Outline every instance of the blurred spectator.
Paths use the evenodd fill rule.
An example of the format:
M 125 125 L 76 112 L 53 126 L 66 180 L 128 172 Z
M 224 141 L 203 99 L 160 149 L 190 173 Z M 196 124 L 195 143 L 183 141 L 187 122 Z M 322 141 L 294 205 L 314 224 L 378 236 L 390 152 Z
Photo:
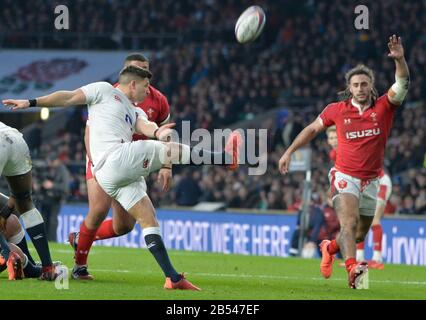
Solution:
M 40 121 L 35 122 L 33 127 L 28 133 L 24 135 L 24 137 L 26 141 L 32 157 L 37 157 L 42 141 L 42 128 L 43 124 L 42 120 L 38 120 Z
M 284 143 L 284 147 L 287 148 L 293 142 L 296 137 L 303 129 L 302 120 L 301 122 L 301 117 L 297 115 L 289 114 L 282 133 L 282 139 Z
M 419 195 L 415 201 L 415 206 L 416 214 L 426 214 L 426 188 L 424 188 L 420 191 Z
M 198 183 L 194 177 L 196 173 L 194 173 L 188 170 L 184 170 L 184 172 L 180 180 L 177 184 L 174 191 L 175 194 L 176 204 L 182 206 L 193 206 L 197 204 L 202 193 L 200 187 Z
M 40 210 L 46 225 L 47 233 L 49 241 L 56 241 L 56 233 L 58 221 L 58 215 L 63 201 L 67 198 L 69 191 L 69 173 L 65 165 L 56 157 L 50 157 L 47 161 L 48 167 L 43 180 L 40 185 L 40 194 L 37 195 L 40 197 Z
M 335 212 L 331 206 L 331 201 L 323 209 L 318 204 L 311 204 L 309 207 L 309 224 L 307 230 L 307 243 L 305 243 L 302 254 L 303 257 L 315 257 L 319 251 L 319 245 L 322 240 L 335 238 L 340 229 L 339 221 Z M 299 255 L 299 248 L 298 248 L 300 232 L 300 222 L 302 211 L 299 211 L 296 228 L 292 236 L 291 242 L 290 255 L 295 256 Z
M 397 211 L 401 214 L 415 214 L 416 212 L 414 201 L 413 197 L 410 195 L 406 195 L 403 199 L 402 205 L 400 209 Z

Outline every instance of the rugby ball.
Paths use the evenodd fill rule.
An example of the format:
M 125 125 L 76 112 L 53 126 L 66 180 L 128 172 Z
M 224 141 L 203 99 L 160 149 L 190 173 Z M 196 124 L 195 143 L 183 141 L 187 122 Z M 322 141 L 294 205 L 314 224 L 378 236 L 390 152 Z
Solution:
M 251 42 L 255 40 L 261 33 L 264 27 L 266 19 L 266 15 L 261 7 L 256 5 L 248 8 L 241 14 L 236 23 L 235 28 L 235 35 L 238 42 L 243 44 Z

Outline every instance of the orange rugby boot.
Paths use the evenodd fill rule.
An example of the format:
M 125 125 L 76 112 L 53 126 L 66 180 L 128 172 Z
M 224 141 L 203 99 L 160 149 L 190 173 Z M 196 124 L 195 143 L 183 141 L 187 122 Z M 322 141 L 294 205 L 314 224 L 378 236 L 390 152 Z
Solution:
M 324 278 L 329 279 L 332 273 L 333 265 L 333 264 L 335 257 L 335 256 L 330 254 L 327 249 L 331 241 L 329 240 L 323 240 L 320 245 L 320 249 L 322 254 L 322 257 L 320 265 L 320 271 Z
M 182 277 L 180 281 L 176 282 L 172 282 L 171 278 L 169 277 L 167 277 L 164 285 L 164 289 L 172 290 L 175 289 L 186 290 L 201 291 L 201 289 L 194 285 L 189 281 L 185 278 L 184 274 L 182 273 L 181 275 Z

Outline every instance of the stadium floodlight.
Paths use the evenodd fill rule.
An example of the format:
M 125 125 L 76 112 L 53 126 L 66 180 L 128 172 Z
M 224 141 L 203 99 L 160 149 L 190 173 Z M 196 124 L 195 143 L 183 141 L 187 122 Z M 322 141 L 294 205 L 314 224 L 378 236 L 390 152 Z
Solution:
M 44 121 L 48 120 L 49 116 L 50 116 L 49 109 L 47 108 L 41 108 L 40 113 L 40 118 Z

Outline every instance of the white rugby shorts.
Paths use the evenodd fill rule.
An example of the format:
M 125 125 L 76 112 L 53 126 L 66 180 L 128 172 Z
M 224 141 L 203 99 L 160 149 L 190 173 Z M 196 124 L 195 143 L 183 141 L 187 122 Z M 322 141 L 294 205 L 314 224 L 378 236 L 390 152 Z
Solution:
M 96 163 L 94 173 L 97 181 L 107 194 L 118 201 L 123 207 L 127 211 L 135 205 L 140 200 L 147 195 L 147 186 L 144 178 L 152 172 L 158 171 L 162 167 L 161 154 L 165 152 L 166 146 L 162 142 L 150 140 L 138 140 L 140 141 L 127 142 L 119 144 L 106 156 L 105 161 L 99 169 Z
M 339 171 L 333 167 L 329 172 L 329 179 L 331 186 L 333 196 L 333 200 L 338 194 L 345 193 L 350 193 L 356 196 L 359 200 L 359 214 L 366 216 L 374 216 L 376 207 L 377 199 L 377 195 L 379 187 L 379 181 L 377 178 L 366 180 L 359 179 L 343 173 Z

